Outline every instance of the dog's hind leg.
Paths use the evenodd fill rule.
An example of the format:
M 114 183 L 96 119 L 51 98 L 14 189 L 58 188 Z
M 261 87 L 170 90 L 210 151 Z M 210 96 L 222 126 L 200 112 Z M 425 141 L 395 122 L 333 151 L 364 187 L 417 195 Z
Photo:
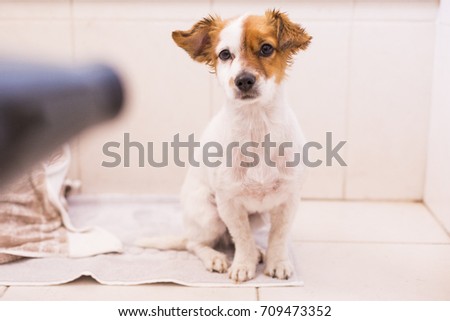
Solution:
M 144 237 L 139 239 L 134 242 L 135 245 L 145 248 L 152 248 L 162 250 L 176 250 L 180 251 L 188 249 L 186 247 L 187 240 L 183 236 L 179 236 L 163 235 L 164 236 Z
M 215 215 L 207 215 L 203 212 L 201 221 L 190 222 L 186 222 L 188 227 L 188 234 L 186 246 L 187 250 L 199 257 L 206 269 L 212 272 L 216 272 L 223 273 L 227 271 L 228 265 L 226 255 L 214 249 L 213 248 L 225 233 L 227 229 L 216 213 L 209 213 Z M 216 211 L 216 208 L 209 208 L 208 211 Z
M 203 263 L 205 267 L 208 271 L 214 272 L 225 273 L 228 269 L 228 262 L 225 254 L 218 251 L 209 246 L 200 243 L 194 242 L 188 242 L 187 246 L 189 251 L 197 256 Z
M 226 232 L 226 227 L 218 214 L 214 196 L 208 186 L 204 184 L 190 170 L 182 190 L 182 204 L 184 215 L 185 232 L 187 241 L 186 246 L 187 250 L 197 256 L 203 263 L 207 270 L 214 272 L 225 273 L 228 268 L 228 264 L 226 256 L 213 248 L 223 236 Z

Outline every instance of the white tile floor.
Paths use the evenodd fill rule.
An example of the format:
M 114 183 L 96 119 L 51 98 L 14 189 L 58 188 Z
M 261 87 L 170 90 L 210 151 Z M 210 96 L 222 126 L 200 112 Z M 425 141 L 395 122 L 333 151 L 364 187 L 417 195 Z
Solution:
M 99 285 L 89 278 L 83 278 L 66 285 L 46 287 L 0 287 L 0 296 L 2 300 L 257 300 L 442 300 L 450 300 L 450 236 L 434 219 L 424 205 L 417 203 L 349 202 L 331 202 L 305 201 L 295 223 L 294 232 L 294 247 L 301 262 L 301 269 L 305 283 L 305 287 L 267 288 L 195 288 L 166 284 L 121 287 Z

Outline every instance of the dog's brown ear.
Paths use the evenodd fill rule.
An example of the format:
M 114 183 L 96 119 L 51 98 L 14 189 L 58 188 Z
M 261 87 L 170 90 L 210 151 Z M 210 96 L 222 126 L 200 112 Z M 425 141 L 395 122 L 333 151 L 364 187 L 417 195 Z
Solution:
M 214 56 L 214 49 L 212 46 L 212 38 L 214 34 L 221 22 L 219 17 L 208 16 L 210 17 L 205 18 L 194 24 L 192 28 L 186 31 L 180 31 L 180 30 L 172 32 L 172 37 L 176 44 L 187 52 L 191 57 L 193 59 L 199 62 L 211 65 L 213 64 Z
M 283 13 L 278 10 L 273 9 L 266 11 L 266 16 L 271 22 L 274 26 L 277 34 L 278 45 L 278 49 L 282 51 L 287 51 L 290 56 L 296 53 L 300 50 L 305 50 L 310 43 L 312 37 L 306 33 L 304 29 L 299 25 L 293 22 L 288 18 L 287 14 Z

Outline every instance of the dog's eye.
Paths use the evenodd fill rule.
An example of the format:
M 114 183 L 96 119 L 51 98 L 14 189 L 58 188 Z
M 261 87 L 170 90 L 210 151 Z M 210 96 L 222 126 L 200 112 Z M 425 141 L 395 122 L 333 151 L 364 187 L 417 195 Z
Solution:
M 231 54 L 229 50 L 227 49 L 222 50 L 219 54 L 219 58 L 223 61 L 225 61 L 231 58 Z
M 259 54 L 259 55 L 264 57 L 268 57 L 273 53 L 274 49 L 270 44 L 263 44 L 260 49 Z

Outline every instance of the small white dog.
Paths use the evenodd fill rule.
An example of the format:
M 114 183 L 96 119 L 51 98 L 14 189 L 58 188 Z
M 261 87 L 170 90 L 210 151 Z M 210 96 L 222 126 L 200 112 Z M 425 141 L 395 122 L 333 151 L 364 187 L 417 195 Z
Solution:
M 281 279 L 290 278 L 293 269 L 287 253 L 287 237 L 300 201 L 300 191 L 304 166 L 286 166 L 302 149 L 304 138 L 295 116 L 287 103 L 283 86 L 286 69 L 292 60 L 292 56 L 300 50 L 306 49 L 311 38 L 299 25 L 290 21 L 287 15 L 276 10 L 269 10 L 262 16 L 246 15 L 226 20 L 211 16 L 198 22 L 189 31 L 173 31 L 172 36 L 177 45 L 186 51 L 194 60 L 212 66 L 226 94 L 225 105 L 209 124 L 202 138 L 202 144 L 209 142 L 219 142 L 224 147 L 233 144 L 257 143 L 250 154 L 234 148 L 230 155 L 233 161 L 231 166 L 208 167 L 203 165 L 189 169 L 181 194 L 186 234 L 179 237 L 156 237 L 141 239 L 136 243 L 141 246 L 162 249 L 187 250 L 198 256 L 208 270 L 222 273 L 228 271 L 230 278 L 237 282 L 247 281 L 255 276 L 256 266 L 263 256 L 254 242 L 249 215 L 269 215 L 271 223 L 268 246 L 265 258 L 265 274 Z M 235 247 L 235 256 L 230 268 L 224 254 L 213 248 L 217 243 L 230 235 Z M 279 145 L 288 142 L 293 144 L 282 151 L 272 148 L 267 156 L 267 148 L 261 148 L 268 133 L 271 141 Z M 272 166 L 262 162 L 249 166 L 256 154 L 258 158 L 269 157 Z

